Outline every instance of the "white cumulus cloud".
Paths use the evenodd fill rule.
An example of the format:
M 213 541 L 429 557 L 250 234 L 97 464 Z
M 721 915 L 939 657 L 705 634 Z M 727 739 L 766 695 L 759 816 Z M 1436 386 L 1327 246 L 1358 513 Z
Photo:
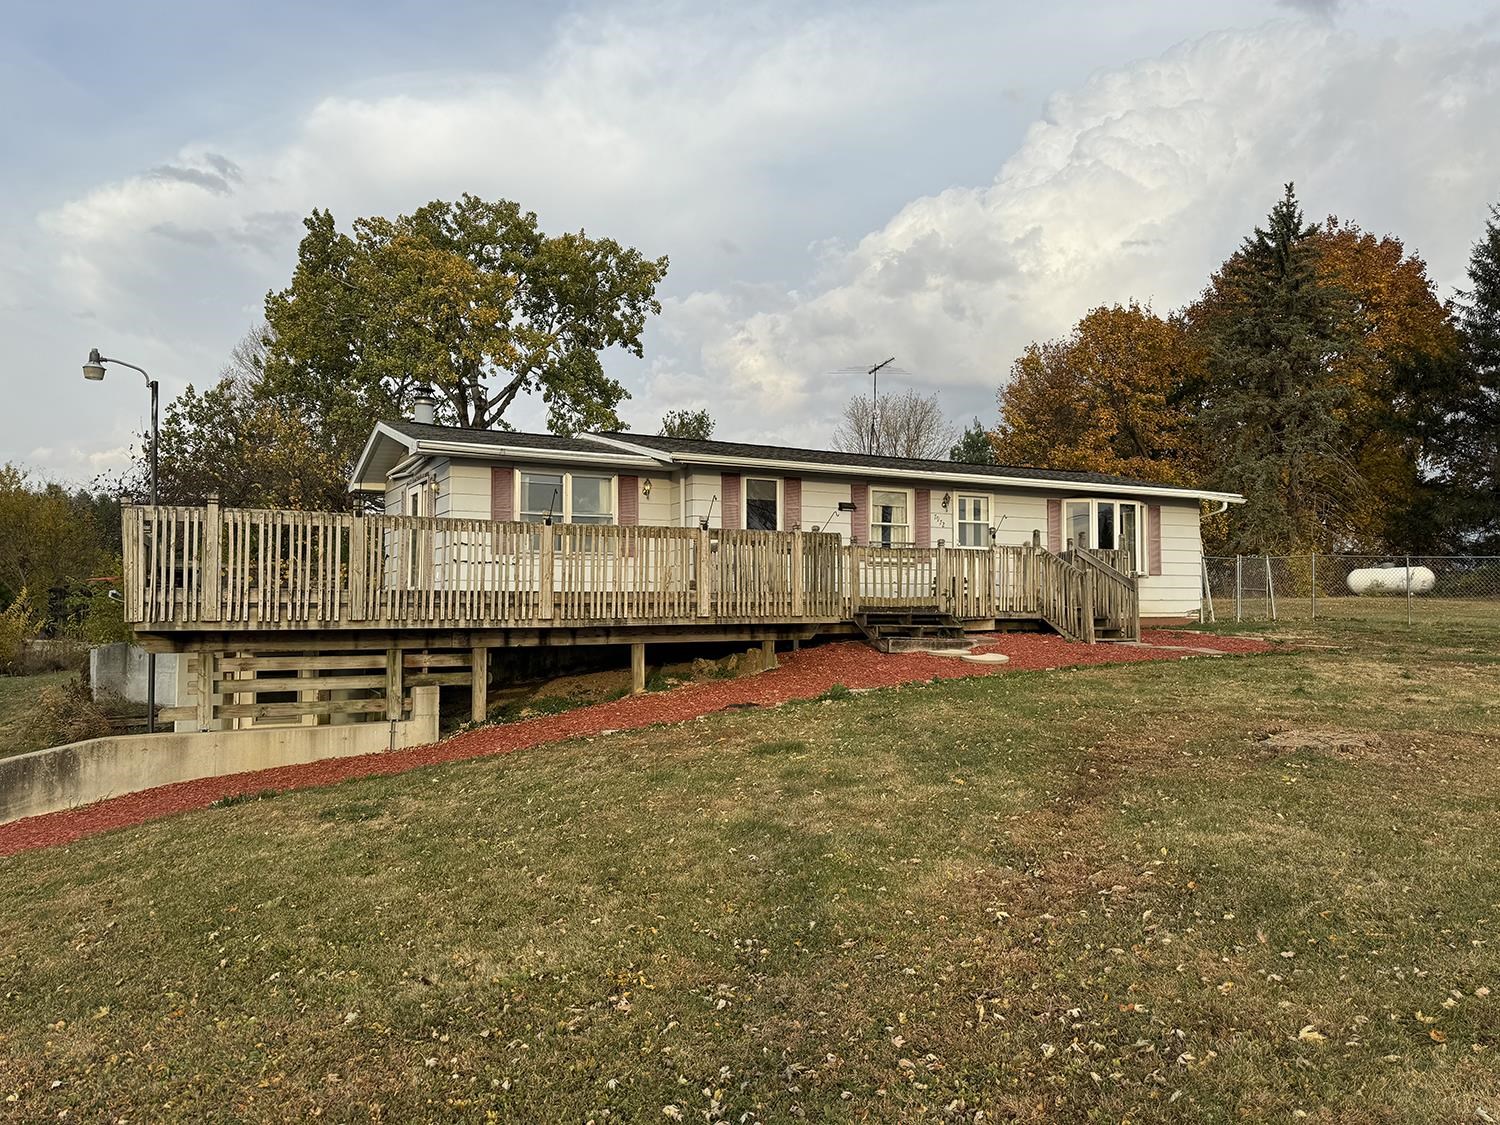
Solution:
M 699 355 L 701 377 L 735 418 L 753 417 L 766 434 L 793 429 L 808 441 L 824 436 L 839 401 L 857 387 L 831 382 L 822 373 L 891 353 L 952 404 L 992 412 L 991 397 L 1028 341 L 1062 334 L 1091 306 L 1138 297 L 1165 309 L 1191 300 L 1213 270 L 1294 179 L 1310 219 L 1335 211 L 1378 232 L 1393 231 L 1431 259 L 1437 278 L 1453 285 L 1500 180 L 1500 150 L 1484 141 L 1500 114 L 1500 42 L 1465 28 L 1397 42 L 1291 20 L 1251 30 L 1213 33 L 1179 45 L 1159 57 L 1098 73 L 1077 89 L 1057 94 L 991 183 L 915 199 L 854 245 L 822 253 L 815 290 L 779 297 L 722 324 L 706 317 Z M 737 302 L 701 292 L 674 305 L 670 317 L 692 320 L 701 308 L 724 314 Z M 680 357 L 658 398 L 691 391 Z

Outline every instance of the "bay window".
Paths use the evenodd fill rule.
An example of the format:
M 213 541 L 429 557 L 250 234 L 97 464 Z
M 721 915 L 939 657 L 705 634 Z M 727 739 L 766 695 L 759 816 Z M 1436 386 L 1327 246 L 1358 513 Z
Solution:
M 904 490 L 891 490 L 871 489 L 869 494 L 870 516 L 869 543 L 876 546 L 907 546 L 912 543 L 911 528 L 909 519 L 910 503 L 910 493 Z
M 1075 547 L 1106 551 L 1123 551 L 1125 556 L 1123 569 L 1130 573 L 1140 573 L 1145 556 L 1144 545 L 1145 517 L 1139 502 L 1102 499 L 1067 500 L 1064 505 L 1065 536 L 1073 541 Z
M 539 523 L 610 524 L 614 522 L 614 477 L 607 475 L 564 472 L 536 472 L 524 471 L 518 474 L 519 502 L 516 509 L 522 522 Z

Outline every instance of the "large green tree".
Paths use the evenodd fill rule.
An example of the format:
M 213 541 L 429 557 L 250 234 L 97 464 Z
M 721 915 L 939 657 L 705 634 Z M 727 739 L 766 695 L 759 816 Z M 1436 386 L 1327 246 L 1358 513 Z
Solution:
M 547 406 L 549 427 L 557 432 L 622 427 L 615 409 L 627 391 L 604 371 L 601 353 L 617 346 L 639 357 L 646 318 L 661 309 L 654 292 L 667 271 L 667 258 L 647 259 L 637 250 L 580 232 L 549 236 L 538 230 L 537 217 L 509 201 L 487 201 L 467 194 L 455 202 L 434 201 L 405 216 L 360 218 L 349 235 L 340 232 L 328 210 L 311 214 L 290 287 L 267 295 L 265 309 L 272 340 L 266 359 L 266 383 L 272 395 L 315 407 L 328 418 L 345 454 L 363 440 L 373 419 L 402 410 L 417 393 L 431 387 L 438 395 L 440 420 L 463 427 L 492 428 L 504 425 L 507 412 L 522 395 L 539 395 Z
M 1237 550 L 1277 552 L 1344 547 L 1360 513 L 1369 507 L 1368 487 L 1349 448 L 1345 424 L 1354 398 L 1349 380 L 1340 376 L 1339 365 L 1352 363 L 1363 347 L 1356 306 L 1348 292 L 1319 272 L 1318 227 L 1305 224 L 1291 183 L 1262 228 L 1258 226 L 1212 280 L 1190 317 L 1206 356 L 1205 377 L 1196 389 L 1200 440 L 1213 454 L 1205 458 L 1209 484 L 1246 495 L 1247 502 L 1233 520 L 1229 546 Z
M 1194 475 L 1195 452 L 1189 428 L 1190 416 L 1178 402 L 1183 387 L 1201 379 L 1203 355 L 1180 318 L 1160 318 L 1148 307 L 1134 303 L 1091 309 L 1066 338 L 1030 345 L 1012 367 L 1011 378 L 1000 394 L 1000 424 L 992 438 L 996 453 L 1003 462 L 1119 474 L 1170 483 L 1187 483 Z
M 24 470 L 10 463 L 0 467 L 0 606 L 2 610 L 24 594 L 34 613 L 53 627 L 62 623 L 68 593 L 94 579 L 119 572 L 118 506 L 110 499 L 85 490 L 70 490 L 55 483 L 35 480 Z
M 1442 406 L 1432 422 L 1434 433 L 1432 464 L 1443 524 L 1451 548 L 1489 553 L 1500 552 L 1500 207 L 1492 207 L 1483 233 L 1471 251 L 1468 273 L 1469 287 L 1458 299 L 1464 358 L 1457 377 L 1446 382 L 1447 396 L 1436 396 Z
M 1347 389 L 1347 403 L 1338 418 L 1348 461 L 1361 483 L 1346 512 L 1344 545 L 1363 550 L 1431 551 L 1442 543 L 1439 489 L 1434 487 L 1427 469 L 1444 442 L 1432 423 L 1441 414 L 1434 409 L 1452 398 L 1452 385 L 1461 374 L 1460 335 L 1451 310 L 1439 298 L 1422 260 L 1393 235 L 1378 237 L 1330 217 L 1314 235 L 1318 275 L 1352 301 L 1349 324 L 1358 346 L 1329 358 L 1330 371 Z
M 332 510 L 346 509 L 352 500 L 347 490 L 350 452 L 340 439 L 340 404 L 272 391 L 265 376 L 265 361 L 274 341 L 267 324 L 258 324 L 240 340 L 217 379 L 201 391 L 191 384 L 165 408 L 162 419 L 159 484 L 163 504 L 197 504 L 214 495 L 227 505 Z M 123 490 L 142 501 L 146 495 L 148 442 L 143 438 L 137 449 L 137 460 Z

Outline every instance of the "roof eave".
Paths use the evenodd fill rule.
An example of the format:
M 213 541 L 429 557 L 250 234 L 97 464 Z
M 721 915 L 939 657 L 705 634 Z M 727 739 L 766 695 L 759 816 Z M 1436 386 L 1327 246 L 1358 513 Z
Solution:
M 1017 477 L 998 474 L 950 472 L 856 465 L 850 466 L 783 459 L 684 452 L 680 451 L 673 455 L 678 463 L 729 466 L 751 464 L 810 472 L 850 476 L 879 475 L 905 479 L 944 480 L 960 483 L 1007 485 L 1011 487 L 1053 489 L 1064 487 L 1076 492 L 1151 495 L 1177 499 L 1222 501 L 1233 504 L 1244 503 L 1244 497 L 1239 494 L 1180 488 L 1164 485 L 1087 482 L 1061 477 Z
M 659 459 L 646 455 L 635 455 L 602 451 L 556 450 L 489 444 L 418 440 L 415 444 L 415 452 L 428 455 L 461 456 L 499 460 L 545 462 L 569 462 L 590 461 L 617 467 L 655 469 L 664 467 Z
M 416 441 L 384 422 L 377 422 L 365 444 L 350 475 L 348 492 L 384 491 L 385 485 L 383 479 L 378 485 L 362 483 L 369 462 L 378 441 L 382 438 L 393 440 L 406 448 L 409 454 L 415 450 Z

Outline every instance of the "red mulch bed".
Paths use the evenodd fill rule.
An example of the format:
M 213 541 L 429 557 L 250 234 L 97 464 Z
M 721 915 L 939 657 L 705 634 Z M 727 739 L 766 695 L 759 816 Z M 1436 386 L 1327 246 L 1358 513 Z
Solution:
M 1008 654 L 1009 663 L 987 665 L 925 654 L 882 655 L 861 642 L 832 643 L 782 655 L 779 669 L 740 679 L 687 685 L 667 692 L 631 697 L 563 713 L 465 732 L 438 743 L 386 753 L 334 759 L 178 783 L 0 825 L 0 857 L 66 843 L 92 835 L 206 807 L 227 796 L 318 787 L 360 777 L 397 774 L 420 767 L 506 753 L 572 738 L 691 719 L 733 706 L 767 706 L 813 698 L 839 683 L 851 689 L 870 689 L 931 680 L 990 675 L 1008 671 L 1182 659 L 1172 648 L 1202 648 L 1228 655 L 1263 653 L 1274 647 L 1261 640 L 1146 629 L 1143 646 L 1074 644 L 1049 633 L 998 634 L 975 650 Z

